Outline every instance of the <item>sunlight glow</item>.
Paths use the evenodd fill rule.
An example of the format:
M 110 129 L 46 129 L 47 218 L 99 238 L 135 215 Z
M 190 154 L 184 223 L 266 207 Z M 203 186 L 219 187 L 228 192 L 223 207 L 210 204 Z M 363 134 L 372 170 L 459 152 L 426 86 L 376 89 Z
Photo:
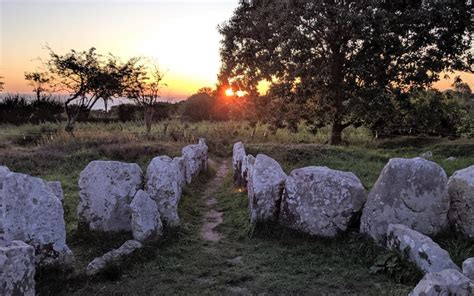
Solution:
M 235 94 L 232 88 L 227 88 L 225 92 L 226 96 L 234 96 Z
M 235 92 L 234 91 L 232 88 L 229 88 L 225 90 L 225 95 L 230 97 L 233 96 L 242 97 L 246 95 L 247 93 L 245 91 L 239 90 Z

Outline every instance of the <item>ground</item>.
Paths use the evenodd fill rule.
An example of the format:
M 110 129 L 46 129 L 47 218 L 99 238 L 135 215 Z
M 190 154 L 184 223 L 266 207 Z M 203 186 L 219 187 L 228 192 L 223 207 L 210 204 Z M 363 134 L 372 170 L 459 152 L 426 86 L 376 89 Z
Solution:
M 324 146 L 324 139 L 304 133 L 292 134 L 285 131 L 266 137 L 259 126 L 255 137 L 251 136 L 251 127 L 239 122 L 234 123 L 182 125 L 177 128 L 161 125 L 155 126 L 151 138 L 139 133 L 139 126 L 82 125 L 73 140 L 52 126 L 0 127 L 0 162 L 13 170 L 39 176 L 48 180 L 60 180 L 64 188 L 68 243 L 76 255 L 76 268 L 73 274 L 50 270 L 37 272 L 37 289 L 41 295 L 110 295 L 189 294 L 210 295 L 235 294 L 388 295 L 407 295 L 421 276 L 401 255 L 383 251 L 353 229 L 334 239 L 311 238 L 273 225 L 251 225 L 248 219 L 246 193 L 233 188 L 230 156 L 233 141 L 244 140 L 248 154 L 266 153 L 281 163 L 286 173 L 297 167 L 312 165 L 325 165 L 335 169 L 354 171 L 369 191 L 385 163 L 392 157 L 413 157 L 429 150 L 433 152 L 434 158 L 450 176 L 454 171 L 474 164 L 474 141 L 465 139 L 451 140 L 427 138 L 402 138 L 372 141 L 363 131 L 353 130 L 347 136 L 353 143 L 343 147 Z M 144 169 L 152 157 L 159 155 L 179 156 L 181 148 L 202 136 L 206 137 L 210 146 L 211 158 L 209 171 L 201 174 L 185 189 L 179 208 L 182 224 L 180 228 L 168 231 L 158 243 L 148 245 L 132 257 L 116 266 L 111 266 L 100 276 L 89 278 L 81 274 L 87 263 L 97 256 L 117 247 L 130 237 L 129 233 L 106 235 L 99 233 L 82 233 L 77 230 L 75 211 L 78 201 L 77 179 L 80 172 L 91 160 L 108 159 L 139 163 Z M 434 239 L 451 253 L 456 264 L 474 255 L 474 242 L 449 232 Z M 445 159 L 450 156 L 458 157 L 454 162 Z

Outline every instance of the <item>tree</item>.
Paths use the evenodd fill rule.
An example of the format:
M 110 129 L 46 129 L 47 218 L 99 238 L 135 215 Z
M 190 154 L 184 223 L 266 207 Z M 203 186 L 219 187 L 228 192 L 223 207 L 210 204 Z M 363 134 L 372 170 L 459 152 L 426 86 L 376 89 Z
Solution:
M 43 73 L 36 71 L 34 72 L 29 72 L 25 73 L 25 80 L 27 80 L 29 85 L 33 87 L 33 92 L 35 93 L 36 99 L 37 101 L 41 100 L 43 92 L 47 91 L 47 86 L 51 81 L 47 73 Z
M 254 0 L 241 0 L 231 19 L 218 28 L 223 37 L 221 48 L 222 67 L 219 77 L 221 84 L 230 84 L 247 91 L 251 96 L 256 96 L 258 83 L 265 80 L 271 83 L 267 95 L 271 101 L 278 101 L 281 108 L 291 106 L 288 110 L 294 115 L 297 106 L 304 119 L 318 125 L 331 124 L 330 144 L 340 144 L 342 132 L 347 126 L 364 124 L 370 121 L 373 113 L 383 109 L 392 93 L 403 92 L 428 86 L 439 79 L 439 72 L 453 70 L 472 71 L 473 59 L 469 51 L 471 42 L 470 27 L 470 11 L 465 1 L 386 1 L 382 0 L 362 1 L 333 0 L 307 1 L 290 0 L 282 1 Z M 298 120 L 293 115 L 284 120 Z
M 160 91 L 163 86 L 167 86 L 163 82 L 165 73 L 163 73 L 155 64 L 151 69 L 143 64 L 140 64 L 138 58 L 134 63 L 132 70 L 128 76 L 125 85 L 126 93 L 129 98 L 135 101 L 135 103 L 143 108 L 144 112 L 144 118 L 147 134 L 150 134 L 155 111 L 154 106 L 158 101 L 160 97 Z
M 130 74 L 137 59 L 131 59 L 125 63 L 120 62 L 117 58 L 112 55 L 105 57 L 97 53 L 95 48 L 91 48 L 86 51 L 79 51 L 71 50 L 68 54 L 60 55 L 49 48 L 50 58 L 45 64 L 54 86 L 58 91 L 67 93 L 67 97 L 64 103 L 67 116 L 67 121 L 65 130 L 72 133 L 78 117 L 81 112 L 89 112 L 99 99 L 109 100 L 122 94 L 124 89 L 124 81 Z
M 4 77 L 2 76 L 0 76 L 0 92 L 4 90 L 4 86 L 6 84 L 2 81 Z

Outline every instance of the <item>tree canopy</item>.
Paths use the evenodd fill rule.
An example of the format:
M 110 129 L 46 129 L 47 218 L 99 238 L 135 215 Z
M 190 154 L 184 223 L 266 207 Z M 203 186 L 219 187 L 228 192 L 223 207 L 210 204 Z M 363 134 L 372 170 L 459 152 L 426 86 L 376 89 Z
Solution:
M 440 72 L 454 70 L 473 71 L 473 58 L 470 52 L 471 42 L 470 11 L 465 1 L 385 1 L 381 0 L 363 1 L 330 0 L 312 1 L 297 1 L 241 0 L 231 19 L 218 28 L 223 38 L 221 46 L 222 67 L 219 78 L 221 84 L 229 84 L 245 90 L 254 97 L 258 95 L 257 86 L 263 79 L 271 83 L 265 99 L 281 107 L 274 121 L 286 121 L 287 125 L 294 121 L 303 119 L 316 124 L 330 124 L 332 128 L 330 143 L 340 144 L 342 130 L 351 125 L 371 124 L 375 114 L 386 107 L 395 95 L 428 87 L 440 79 Z

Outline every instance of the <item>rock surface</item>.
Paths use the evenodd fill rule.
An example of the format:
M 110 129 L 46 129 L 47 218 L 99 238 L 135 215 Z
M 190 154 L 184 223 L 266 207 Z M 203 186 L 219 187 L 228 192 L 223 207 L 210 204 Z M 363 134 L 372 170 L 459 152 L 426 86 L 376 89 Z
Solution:
M 238 142 L 234 144 L 233 149 L 233 156 L 232 161 L 234 172 L 234 185 L 239 188 L 242 188 L 246 186 L 246 184 L 245 180 L 242 176 L 242 164 L 246 155 L 244 144 L 242 142 Z
M 465 260 L 462 265 L 462 270 L 464 275 L 474 281 L 474 258 L 469 258 Z
M 403 224 L 415 230 L 428 235 L 435 234 L 447 228 L 448 224 L 447 214 L 450 204 L 447 189 L 447 176 L 443 169 L 438 165 L 422 158 L 406 159 L 394 158 L 389 161 L 382 171 L 378 179 L 370 192 L 361 217 L 361 232 L 369 234 L 373 239 L 380 243 L 385 241 L 388 224 Z
M 136 193 L 140 189 L 142 182 L 142 169 L 136 164 L 132 164 L 113 161 L 93 161 L 81 172 L 79 181 L 80 195 L 80 201 L 77 209 L 77 213 L 80 223 L 93 230 L 103 231 L 107 232 L 112 231 L 131 231 L 131 213 L 129 205 Z
M 0 166 L 0 234 L 3 230 L 3 210 L 2 191 L 4 181 L 6 177 L 7 173 L 11 172 L 10 171 L 6 166 Z
M 35 251 L 33 247 L 21 241 L 13 241 L 8 244 L 4 243 L 0 244 L 0 295 L 18 295 L 35 296 L 35 282 L 34 278 L 35 274 Z
M 139 249 L 143 246 L 140 242 L 133 240 L 128 240 L 119 248 L 106 253 L 102 256 L 94 259 L 93 261 L 89 263 L 86 269 L 86 275 L 90 276 L 95 275 L 99 273 L 109 264 L 119 263 L 119 261 L 124 259 L 127 256 L 131 254 L 138 249 Z
M 57 181 L 51 181 L 46 183 L 48 184 L 48 185 L 51 189 L 56 197 L 61 201 L 65 200 L 64 199 L 64 195 L 63 190 L 61 184 L 61 182 Z
M 157 204 L 160 216 L 164 224 L 169 227 L 173 227 L 178 226 L 180 222 L 178 214 L 178 205 L 182 194 L 181 179 L 182 175 L 177 163 L 167 156 L 160 156 L 154 158 L 148 166 L 146 174 L 146 190 L 149 195 Z
M 156 202 L 152 200 L 146 192 L 139 190 L 132 201 L 130 205 L 132 213 L 132 231 L 134 239 L 138 241 L 144 241 L 158 238 L 162 233 L 162 225 L 159 214 L 158 209 Z
M 462 296 L 470 296 L 474 295 L 474 283 L 456 269 L 448 269 L 440 272 L 426 274 L 409 295 L 410 296 L 439 296 L 443 295 Z
M 66 244 L 66 233 L 63 208 L 61 203 L 46 182 L 41 179 L 18 173 L 8 173 L 5 178 L 2 191 L 3 199 L 3 224 L 4 236 L 6 241 L 20 240 L 34 247 L 36 252 L 36 263 L 40 266 L 45 266 L 53 264 L 57 264 L 69 266 L 73 262 L 73 257 L 72 253 Z
M 207 169 L 208 157 L 208 150 L 207 146 L 197 144 L 195 145 L 188 145 L 182 149 L 182 154 L 185 159 L 186 167 L 186 181 L 188 184 L 192 182 L 193 177 L 197 175 L 198 173 Z
M 290 228 L 314 235 L 328 237 L 333 237 L 342 232 L 346 231 L 350 223 L 361 209 L 366 199 L 366 193 L 364 188 L 359 179 L 352 173 L 333 170 L 326 167 L 307 167 L 294 170 L 287 178 L 281 206 L 281 210 L 279 218 L 280 223 Z
M 243 180 L 245 186 L 243 187 L 246 187 L 249 179 L 250 172 L 253 168 L 253 166 L 255 162 L 255 158 L 254 156 L 249 154 L 250 155 L 245 156 L 242 162 L 241 171 L 241 176 Z
M 179 182 L 181 187 L 183 187 L 186 183 L 186 162 L 185 158 L 181 156 L 182 157 L 177 157 L 173 158 L 173 162 L 178 166 L 180 175 L 179 178 Z
M 388 228 L 387 237 L 387 246 L 389 249 L 403 251 L 407 249 L 410 261 L 416 264 L 420 269 L 426 273 L 433 273 L 449 269 L 460 270 L 458 266 L 452 261 L 447 251 L 443 249 L 429 237 L 411 229 L 405 225 L 399 224 L 390 224 Z
M 249 203 L 250 219 L 252 223 L 278 219 L 280 208 L 281 198 L 285 184 L 286 176 L 278 162 L 271 158 L 260 153 L 256 158 L 252 172 L 252 176 L 249 185 L 251 189 L 249 192 Z
M 450 222 L 455 228 L 458 231 L 472 238 L 474 237 L 474 166 L 471 166 L 465 169 L 457 171 L 449 178 L 448 187 L 449 195 L 451 204 L 448 215 Z

